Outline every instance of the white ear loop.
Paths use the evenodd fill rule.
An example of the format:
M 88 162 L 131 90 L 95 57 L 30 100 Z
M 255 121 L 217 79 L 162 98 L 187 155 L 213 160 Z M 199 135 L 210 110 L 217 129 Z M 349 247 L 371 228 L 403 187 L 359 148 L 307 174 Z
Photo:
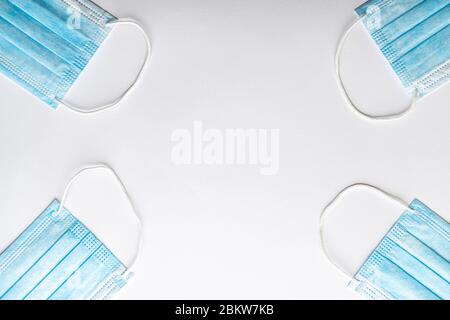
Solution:
M 330 253 L 327 248 L 324 236 L 324 227 L 325 221 L 329 214 L 331 208 L 332 210 L 337 201 L 341 199 L 345 194 L 353 189 L 360 187 L 367 188 L 389 198 L 396 203 L 402 206 L 406 210 L 411 210 L 408 203 L 400 198 L 394 195 L 384 191 L 379 188 L 369 184 L 360 183 L 356 183 L 345 188 L 338 193 L 325 207 L 321 213 L 320 217 L 319 228 L 320 233 L 321 247 L 322 251 L 328 260 L 334 267 L 351 281 L 357 281 L 353 275 L 350 271 L 346 270 L 342 267 L 335 261 Z
M 355 21 L 346 31 L 342 36 L 339 42 L 335 55 L 335 66 L 336 80 L 341 93 L 349 107 L 358 115 L 366 119 L 373 120 L 394 120 L 402 117 L 409 113 L 416 105 L 418 97 L 418 91 L 419 90 L 415 89 L 410 105 L 404 110 L 400 112 L 391 114 L 376 116 L 366 113 L 357 107 L 353 102 L 343 82 L 341 74 L 341 55 L 343 47 L 348 37 L 351 32 L 359 22 L 363 20 L 368 15 L 364 15 Z
M 135 266 L 139 256 L 142 250 L 143 244 L 143 229 L 142 220 L 136 209 L 136 208 L 125 186 L 122 181 L 114 170 L 109 166 L 105 164 L 98 164 L 94 165 L 88 166 L 78 171 L 70 180 L 66 186 L 60 204 L 59 208 L 57 212 L 52 215 L 56 217 L 64 210 L 64 205 L 66 201 L 69 192 L 74 182 L 84 173 L 88 171 L 94 171 L 99 169 L 103 169 L 108 171 L 113 174 L 120 186 L 122 191 L 125 195 L 131 207 L 139 229 L 138 234 L 139 241 L 136 247 L 135 254 L 127 267 L 127 272 L 130 273 L 132 268 Z
M 106 104 L 88 109 L 81 108 L 70 103 L 66 101 L 60 100 L 56 97 L 55 100 L 65 107 L 77 113 L 84 114 L 91 114 L 98 113 L 105 110 L 110 109 L 116 106 L 127 97 L 130 92 L 136 87 L 141 80 L 144 73 L 149 63 L 151 55 L 151 42 L 143 26 L 137 21 L 130 19 L 119 19 L 110 22 L 106 24 L 107 26 L 114 25 L 132 25 L 142 32 L 146 42 L 146 55 L 145 60 L 141 68 L 133 82 L 120 96 L 111 102 Z

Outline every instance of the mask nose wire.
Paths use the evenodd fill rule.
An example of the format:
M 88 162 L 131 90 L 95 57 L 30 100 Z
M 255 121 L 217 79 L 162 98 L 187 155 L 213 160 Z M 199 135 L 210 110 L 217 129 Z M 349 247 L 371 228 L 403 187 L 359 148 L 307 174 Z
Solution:
M 324 235 L 324 230 L 325 222 L 328 217 L 330 212 L 334 207 L 339 200 L 347 193 L 357 188 L 366 188 L 391 199 L 394 202 L 402 206 L 406 210 L 411 210 L 408 203 L 400 198 L 381 189 L 372 185 L 368 184 L 361 183 L 357 183 L 349 186 L 340 191 L 324 208 L 321 213 L 320 218 L 319 227 L 321 246 L 322 251 L 330 263 L 341 273 L 345 276 L 351 281 L 355 281 L 360 282 L 359 280 L 354 279 L 354 275 L 349 271 L 344 268 L 335 260 L 330 252 L 327 247 Z
M 125 195 L 132 209 L 134 217 L 138 225 L 138 236 L 139 240 L 136 246 L 135 254 L 130 262 L 127 267 L 128 274 L 136 264 L 136 263 L 142 251 L 143 243 L 143 228 L 142 219 L 140 215 L 136 209 L 136 207 L 133 201 L 124 184 L 116 172 L 107 164 L 100 163 L 98 164 L 90 165 L 83 168 L 78 171 L 69 181 L 64 190 L 63 194 L 58 211 L 52 215 L 57 216 L 64 210 L 64 206 L 67 199 L 68 194 L 74 182 L 83 174 L 89 171 L 102 170 L 106 170 L 113 174 L 121 189 L 121 190 Z
M 146 44 L 146 54 L 144 62 L 140 70 L 134 80 L 124 92 L 117 98 L 110 102 L 103 105 L 87 109 L 82 108 L 62 99 L 54 98 L 60 104 L 72 111 L 81 114 L 92 114 L 107 110 L 112 108 L 116 106 L 127 97 L 130 92 L 136 87 L 141 80 L 144 73 L 149 63 L 151 55 L 151 41 L 144 28 L 139 22 L 131 19 L 117 19 L 119 20 L 112 21 L 106 24 L 106 26 L 119 25 L 131 25 L 135 27 L 143 34 Z
M 369 120 L 394 120 L 402 117 L 409 113 L 416 105 L 418 97 L 418 91 L 419 90 L 415 89 L 413 95 L 410 105 L 405 109 L 397 113 L 382 115 L 379 116 L 371 115 L 363 111 L 354 104 L 344 84 L 341 74 L 341 58 L 342 50 L 347 39 L 349 35 L 353 30 L 363 19 L 367 17 L 367 14 L 366 14 L 355 21 L 345 32 L 342 36 L 339 42 L 335 55 L 335 68 L 336 80 L 340 91 L 350 109 L 354 111 L 357 115 Z

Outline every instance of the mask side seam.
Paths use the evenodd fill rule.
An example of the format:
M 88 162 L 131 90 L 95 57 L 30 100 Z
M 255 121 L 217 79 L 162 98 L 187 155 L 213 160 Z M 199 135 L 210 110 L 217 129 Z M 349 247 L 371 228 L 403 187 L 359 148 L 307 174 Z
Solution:
M 114 289 L 115 283 L 115 279 L 120 276 L 124 274 L 125 271 L 126 273 L 126 268 L 122 266 L 121 265 L 122 271 L 116 270 L 108 277 L 110 278 L 105 281 L 104 280 L 104 284 L 99 285 L 98 290 L 94 291 L 94 292 L 89 299 L 90 300 L 97 300 L 104 299 L 110 295 L 110 294 Z
M 124 266 L 104 244 L 99 240 L 102 244 L 100 248 L 93 254 L 93 258 L 96 259 L 106 267 L 111 274 L 109 275 L 110 277 L 114 275 L 115 276 L 110 279 L 113 280 L 116 275 L 113 274 L 120 268 L 125 268 Z M 96 289 L 100 287 L 98 285 L 97 287 L 93 289 L 91 294 L 89 295 L 91 299 L 95 296 L 99 294 L 102 287 L 99 288 L 101 289 Z
M 441 65 L 433 70 L 429 73 L 416 81 L 415 85 L 425 94 L 429 93 L 431 90 L 436 89 L 444 85 L 450 76 L 450 61 L 447 61 Z
M 384 9 L 385 8 L 393 3 L 393 0 L 387 0 L 383 1 L 385 2 L 381 1 L 382 3 L 377 5 L 380 9 Z
M 81 14 L 87 19 L 96 24 L 99 26 L 104 26 L 106 22 L 107 21 L 103 21 L 104 23 L 102 24 L 102 14 L 88 7 L 85 3 L 81 3 L 80 1 L 76 0 L 75 0 L 76 2 L 79 6 L 75 5 L 71 2 L 66 0 L 59 0 L 62 1 L 67 6 L 72 8 L 76 10 Z M 83 6 L 84 10 L 81 8 Z
M 82 0 L 74 0 L 82 6 L 86 8 L 90 12 L 95 15 L 101 18 L 102 17 L 106 15 L 107 15 L 114 16 L 108 12 L 104 9 L 100 7 L 93 2 L 89 0 L 88 1 Z
M 386 300 L 391 300 L 392 298 L 380 288 L 377 287 L 369 281 L 367 277 L 360 274 L 356 274 L 356 279 L 360 282 L 358 286 L 358 287 L 354 289 L 358 292 L 358 288 L 363 291 L 364 294 L 368 295 L 371 299 L 376 300 L 378 300 L 380 296 L 384 298 Z M 366 263 L 370 263 L 372 265 L 368 268 L 372 269 L 374 265 L 372 261 L 371 262 L 367 261 Z M 373 274 L 373 269 L 372 271 L 371 269 L 370 274 Z M 370 275 L 368 274 L 367 274 L 368 277 Z
M 104 284 L 100 285 L 98 290 L 94 291 L 94 292 L 89 299 L 90 300 L 100 300 L 107 296 L 110 291 L 112 290 L 112 286 L 114 283 L 113 278 L 109 278 Z
M 380 8 L 378 9 L 383 9 L 388 6 L 392 4 L 393 0 L 377 0 L 369 1 L 371 0 L 367 1 L 367 2 L 356 9 L 357 10 L 368 4 L 369 2 L 373 2 L 369 5 L 374 6 Z M 366 12 L 367 14 L 367 10 L 366 8 Z
M 379 298 L 380 296 L 386 300 L 391 300 L 391 298 L 380 289 L 375 286 L 369 282 L 367 280 L 365 283 L 364 281 L 364 286 L 362 289 L 366 295 L 367 294 L 371 299 L 375 300 L 379 300 Z

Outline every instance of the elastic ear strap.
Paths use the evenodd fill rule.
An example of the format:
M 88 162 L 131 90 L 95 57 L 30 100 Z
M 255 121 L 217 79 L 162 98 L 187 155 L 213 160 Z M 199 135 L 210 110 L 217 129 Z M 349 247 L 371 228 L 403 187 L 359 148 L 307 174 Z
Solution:
M 339 200 L 348 192 L 354 189 L 359 188 L 366 188 L 389 198 L 396 203 L 402 205 L 405 209 L 409 209 L 409 206 L 407 202 L 396 196 L 384 191 L 379 188 L 369 184 L 359 183 L 348 186 L 345 188 L 336 195 L 329 204 L 325 207 L 321 213 L 319 227 L 320 233 L 321 247 L 324 254 L 332 265 L 339 271 L 344 275 L 351 280 L 355 280 L 351 272 L 346 270 L 337 263 L 332 256 L 328 250 L 324 236 L 324 227 L 325 221 L 329 214 L 329 213 L 336 203 Z
M 341 93 L 349 107 L 358 115 L 366 119 L 373 120 L 392 120 L 400 118 L 404 116 L 410 112 L 415 106 L 418 98 L 418 93 L 417 88 L 414 92 L 410 105 L 404 110 L 398 113 L 376 116 L 366 113 L 357 107 L 353 102 L 343 82 L 341 74 L 341 56 L 342 50 L 347 39 L 352 30 L 368 15 L 364 15 L 355 21 L 345 32 L 342 36 L 340 40 L 336 51 L 335 58 L 335 66 L 336 80 Z
M 117 19 L 106 24 L 109 25 L 132 25 L 142 32 L 146 42 L 146 55 L 145 60 L 142 66 L 135 79 L 125 91 L 117 98 L 111 102 L 103 105 L 87 109 L 79 107 L 66 101 L 56 99 L 60 104 L 73 111 L 80 114 L 92 114 L 107 110 L 112 108 L 118 105 L 121 101 L 125 99 L 132 90 L 132 89 L 136 87 L 141 80 L 144 73 L 149 63 L 151 55 L 151 48 L 152 48 L 150 40 L 143 26 L 137 21 L 130 19 Z
M 74 182 L 84 173 L 89 171 L 93 171 L 101 169 L 106 170 L 113 174 L 120 186 L 122 191 L 125 195 L 133 211 L 133 215 L 138 223 L 139 232 L 139 239 L 134 256 L 128 267 L 129 272 L 134 266 L 142 250 L 143 242 L 143 229 L 142 220 L 140 216 L 137 211 L 133 201 L 132 201 L 131 197 L 122 181 L 115 171 L 107 164 L 97 164 L 95 165 L 87 166 L 77 172 L 70 180 L 66 186 L 60 204 L 58 211 L 53 215 L 58 216 L 64 208 L 65 203 L 69 192 Z

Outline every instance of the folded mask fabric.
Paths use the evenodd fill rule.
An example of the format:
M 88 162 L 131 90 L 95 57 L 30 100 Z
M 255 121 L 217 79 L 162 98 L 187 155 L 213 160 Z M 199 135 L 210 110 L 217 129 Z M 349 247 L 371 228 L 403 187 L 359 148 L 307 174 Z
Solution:
M 330 262 L 350 280 L 349 287 L 366 298 L 381 300 L 445 300 L 450 299 L 450 229 L 449 223 L 417 199 L 408 204 L 401 199 L 373 186 L 366 184 L 355 184 L 344 189 L 323 210 L 320 221 L 320 230 L 322 250 Z M 355 275 L 343 268 L 341 263 L 336 262 L 328 250 L 324 236 L 324 222 L 334 206 L 343 195 L 356 188 L 367 189 L 382 195 L 404 208 L 404 212 L 361 266 Z
M 75 217 L 66 209 L 60 210 L 60 203 L 56 199 L 37 218 L 0 256 L 0 300 L 42 300 L 46 299 L 55 300 L 104 299 L 109 297 L 125 285 L 127 281 L 127 269 L 102 242 Z
M 60 105 L 68 92 L 94 55 L 112 29 L 112 25 L 124 22 L 88 0 L 0 0 L 0 71 L 54 109 Z M 138 23 L 133 23 L 141 29 Z
M 372 37 L 406 88 L 414 89 L 418 91 L 419 96 L 425 96 L 446 83 L 450 78 L 450 0 L 370 0 L 355 10 L 359 17 L 364 17 L 363 22 Z
M 418 200 L 411 202 L 410 209 L 403 214 L 360 269 L 349 286 L 364 296 L 373 299 L 418 300 L 450 300 L 450 225 L 424 204 Z
M 339 44 L 336 54 L 336 69 L 338 84 L 347 102 L 358 114 L 371 119 L 394 119 L 405 115 L 415 106 L 416 102 L 446 84 L 450 78 L 450 0 L 369 0 L 354 10 L 359 18 L 343 36 Z M 366 113 L 354 104 L 343 83 L 341 75 L 341 51 L 350 32 L 361 20 L 367 31 L 406 89 L 413 93 L 413 99 L 409 107 L 401 112 L 395 114 L 375 116 Z

